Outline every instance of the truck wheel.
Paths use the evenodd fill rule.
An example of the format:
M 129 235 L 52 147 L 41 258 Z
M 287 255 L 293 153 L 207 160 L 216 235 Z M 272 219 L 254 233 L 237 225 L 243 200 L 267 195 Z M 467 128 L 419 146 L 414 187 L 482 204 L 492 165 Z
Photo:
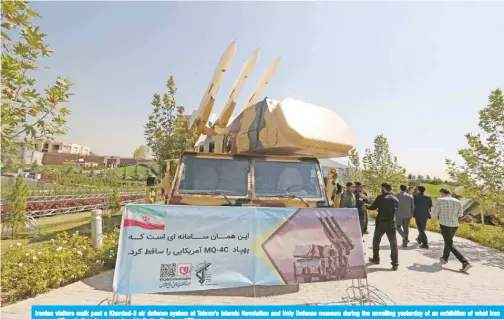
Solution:
M 319 279 L 321 281 L 327 281 L 327 276 L 320 276 Z
M 310 277 L 304 277 L 304 282 L 306 283 L 310 283 L 312 280 L 312 278 Z

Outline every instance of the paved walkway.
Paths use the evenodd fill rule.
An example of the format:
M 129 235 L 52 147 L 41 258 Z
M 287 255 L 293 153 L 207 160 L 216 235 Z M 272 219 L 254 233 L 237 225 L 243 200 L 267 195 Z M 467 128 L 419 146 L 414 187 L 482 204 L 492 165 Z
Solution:
M 448 264 L 442 265 L 438 262 L 443 246 L 442 235 L 435 233 L 428 233 L 430 244 L 430 250 L 419 249 L 416 243 L 407 248 L 399 248 L 400 267 L 397 272 L 390 271 L 388 240 L 383 236 L 381 251 L 382 265 L 369 265 L 367 269 L 369 284 L 384 293 L 397 304 L 504 304 L 504 253 L 485 247 L 464 239 L 456 238 L 456 245 L 473 265 L 468 274 L 459 273 L 460 263 L 452 256 Z M 350 286 L 350 281 L 339 282 L 317 283 L 300 285 L 269 287 L 256 287 L 255 294 L 260 298 L 253 298 L 255 290 L 251 287 L 179 294 L 154 294 L 136 295 L 132 297 L 132 304 L 307 304 L 339 302 L 347 295 L 346 288 Z M 12 305 L 2 308 L 2 318 L 7 319 L 29 318 L 32 304 L 90 304 L 95 305 L 112 295 L 111 291 L 113 270 L 105 273 Z M 365 235 L 366 260 L 371 254 L 371 243 L 372 235 Z M 412 229 L 409 236 L 415 239 L 418 233 L 416 229 Z M 371 232 L 375 229 L 370 225 Z

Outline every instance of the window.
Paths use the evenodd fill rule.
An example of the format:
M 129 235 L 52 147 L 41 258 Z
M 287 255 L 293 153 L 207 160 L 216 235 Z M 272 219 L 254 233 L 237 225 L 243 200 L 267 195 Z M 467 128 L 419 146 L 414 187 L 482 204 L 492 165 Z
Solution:
M 184 161 L 184 167 L 181 176 L 181 180 L 178 192 L 184 194 L 193 194 L 220 193 L 231 196 L 244 196 L 248 195 L 248 183 L 249 163 L 247 159 L 213 159 L 188 157 Z
M 44 148 L 46 151 L 49 147 L 49 144 L 48 143 L 44 143 L 43 149 Z
M 53 145 L 52 147 L 53 151 L 58 151 L 60 149 L 60 145 Z
M 199 147 L 199 152 L 204 152 L 204 145 L 203 145 Z
M 322 198 L 317 172 L 317 165 L 313 162 L 278 162 L 254 161 L 254 167 L 255 189 L 256 196 L 261 197 L 272 197 L 285 195 L 289 196 L 298 196 L 304 198 Z
M 214 153 L 215 144 L 216 143 L 212 142 L 210 143 L 209 144 L 209 151 L 210 153 Z

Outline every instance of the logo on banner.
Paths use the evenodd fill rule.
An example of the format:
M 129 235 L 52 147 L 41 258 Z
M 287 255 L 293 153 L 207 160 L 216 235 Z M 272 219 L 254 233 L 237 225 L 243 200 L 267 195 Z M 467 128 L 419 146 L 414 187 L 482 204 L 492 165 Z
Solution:
M 190 276 L 191 272 L 191 265 L 189 264 L 178 264 L 178 274 L 182 276 Z
M 202 286 L 211 284 L 211 277 L 210 273 L 209 268 L 211 265 L 211 263 L 203 262 L 197 266 L 196 273 L 196 278 L 197 276 L 199 282 Z
M 191 283 L 191 264 L 181 264 L 171 263 L 169 264 L 162 264 L 160 271 L 160 278 L 159 276 L 160 283 L 159 288 L 171 288 L 169 289 L 178 288 L 184 286 L 189 286 Z

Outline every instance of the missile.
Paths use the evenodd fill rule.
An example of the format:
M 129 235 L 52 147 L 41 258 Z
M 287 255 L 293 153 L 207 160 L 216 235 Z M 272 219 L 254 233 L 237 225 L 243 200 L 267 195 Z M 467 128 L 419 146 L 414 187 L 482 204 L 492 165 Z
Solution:
M 245 62 L 232 88 L 228 98 L 220 114 L 214 124 L 214 129 L 217 133 L 221 133 L 226 127 L 233 112 L 236 105 L 236 100 L 239 96 L 243 88 L 245 83 L 249 77 L 253 70 L 257 61 L 259 54 L 259 49 L 256 49 L 253 53 L 251 57 Z
M 277 71 L 280 61 L 280 57 L 278 57 L 274 62 L 266 71 L 257 85 L 249 96 L 245 105 L 242 109 L 245 109 L 255 104 L 260 97 L 262 93 L 273 77 Z
M 210 116 L 215 99 L 216 94 L 217 94 L 225 74 L 229 67 L 236 52 L 236 40 L 234 40 L 227 48 L 223 54 L 218 64 L 208 88 L 205 93 L 197 110 L 193 112 L 189 122 L 189 127 L 197 125 L 200 133 L 203 133 L 209 117 Z

